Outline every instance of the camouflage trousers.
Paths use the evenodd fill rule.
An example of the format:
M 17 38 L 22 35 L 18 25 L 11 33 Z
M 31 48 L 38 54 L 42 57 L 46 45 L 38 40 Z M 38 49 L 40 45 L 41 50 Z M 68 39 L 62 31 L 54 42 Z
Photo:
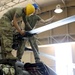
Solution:
M 36 63 L 40 62 L 39 51 L 37 42 L 35 37 L 33 36 L 28 39 L 30 43 L 31 48 L 32 48 L 35 60 Z
M 1 52 L 3 53 L 12 51 L 13 38 L 13 28 L 10 21 L 9 21 L 4 18 L 0 20 L 0 29 L 1 41 Z M 1 56 L 4 57 L 4 55 Z
M 19 40 L 19 43 L 17 44 L 19 44 L 17 52 L 17 56 L 19 60 L 21 59 L 25 49 L 26 43 L 28 41 L 32 49 L 34 54 L 35 62 L 39 62 L 40 60 L 39 56 L 38 52 L 39 54 L 38 50 L 38 46 L 36 40 L 37 39 L 33 36 L 31 37 L 25 37 L 27 38 L 23 40 Z

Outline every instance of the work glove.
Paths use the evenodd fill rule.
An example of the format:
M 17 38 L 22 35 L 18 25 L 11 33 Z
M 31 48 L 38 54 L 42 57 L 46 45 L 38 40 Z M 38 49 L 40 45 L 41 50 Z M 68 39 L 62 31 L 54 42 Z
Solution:
M 31 34 L 30 32 L 26 31 L 24 37 L 32 37 L 34 35 L 36 34 Z
M 36 34 L 31 34 L 31 33 L 27 31 L 26 30 L 25 35 L 22 35 L 19 33 L 15 35 L 13 35 L 14 40 L 23 40 L 25 36 L 26 37 L 31 37 Z
M 13 40 L 22 40 L 23 38 L 23 36 L 19 33 L 13 35 Z

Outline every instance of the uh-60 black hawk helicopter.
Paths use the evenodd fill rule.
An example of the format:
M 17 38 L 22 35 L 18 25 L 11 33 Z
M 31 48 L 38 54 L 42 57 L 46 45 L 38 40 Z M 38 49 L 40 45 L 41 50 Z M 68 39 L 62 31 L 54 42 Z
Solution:
M 55 72 L 50 68 L 43 63 L 42 61 L 33 63 L 24 63 L 20 61 L 8 59 L 1 59 L 0 57 L 0 75 L 57 75 L 56 72 Z M 43 32 L 57 27 L 65 25 L 69 23 L 75 22 L 75 15 L 69 17 L 58 21 L 44 26 L 34 29 L 28 32 L 32 34 L 32 36 Z M 39 55 L 38 54 L 38 52 L 36 52 L 35 48 L 34 50 L 27 48 L 26 49 L 26 50 L 33 51 L 34 52 L 34 56 L 36 59 L 35 54 Z M 18 37 L 25 38 L 27 37 L 22 37 L 19 33 L 17 36 Z

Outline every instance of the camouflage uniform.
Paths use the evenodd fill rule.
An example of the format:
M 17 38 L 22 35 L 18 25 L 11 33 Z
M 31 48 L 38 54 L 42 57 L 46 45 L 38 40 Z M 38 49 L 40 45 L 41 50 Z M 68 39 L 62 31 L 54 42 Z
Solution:
M 6 65 L 2 64 L 1 69 L 2 67 L 3 75 L 15 75 L 15 70 L 14 66 Z
M 35 36 L 31 36 L 33 37 L 29 37 L 26 39 L 20 41 L 19 46 L 17 53 L 17 56 L 19 60 L 21 59 L 24 52 L 25 46 L 25 44 L 28 38 L 28 41 L 29 41 L 31 46 L 34 53 L 34 54 L 36 61 L 36 62 L 40 60 L 38 53 L 37 55 L 38 47 Z M 27 22 L 25 25 L 25 30 L 28 31 L 32 30 L 36 24 L 38 20 L 39 22 L 40 18 L 40 17 L 36 15 L 33 15 L 26 17 L 26 23 L 27 21 L 30 25 L 31 26 L 27 25 Z M 35 50 L 36 50 L 36 51 L 35 52 Z
M 6 12 L 0 20 L 0 28 L 1 42 L 1 48 L 2 54 L 2 58 L 12 59 L 15 57 L 12 57 L 11 51 L 12 51 L 13 37 L 13 27 L 11 23 L 16 12 L 16 17 L 18 18 L 25 15 L 24 14 L 23 11 L 22 13 L 23 8 L 14 8 Z

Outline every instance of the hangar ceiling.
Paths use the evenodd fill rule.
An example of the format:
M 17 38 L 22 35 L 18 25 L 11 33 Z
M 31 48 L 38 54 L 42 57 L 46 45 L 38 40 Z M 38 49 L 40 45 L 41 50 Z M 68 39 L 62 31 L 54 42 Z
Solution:
M 62 7 L 65 7 L 67 5 L 68 6 L 73 5 L 75 1 L 73 0 L 0 0 L 0 15 L 1 13 L 0 17 L 1 17 L 3 13 L 4 13 L 8 10 L 14 7 L 23 7 L 28 3 L 32 3 L 36 2 L 39 6 L 39 7 L 44 8 L 48 6 L 49 6 L 49 10 L 55 9 L 55 7 L 57 4 L 61 4 Z M 46 9 L 46 11 L 47 11 L 47 10 Z

